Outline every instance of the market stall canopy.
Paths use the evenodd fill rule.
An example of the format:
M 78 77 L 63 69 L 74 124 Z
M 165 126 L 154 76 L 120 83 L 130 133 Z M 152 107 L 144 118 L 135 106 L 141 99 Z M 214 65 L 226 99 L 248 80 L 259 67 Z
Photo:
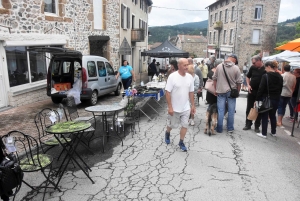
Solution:
M 151 50 L 147 51 L 141 52 L 141 56 L 148 56 L 160 58 L 178 57 L 182 57 L 187 58 L 189 57 L 189 53 L 181 50 L 174 46 L 170 41 L 166 40 L 166 41 L 162 43 L 162 44 L 155 48 Z
M 289 62 L 297 60 L 300 61 L 300 53 L 298 52 L 294 52 L 287 50 L 278 54 L 266 57 L 263 57 L 262 59 L 264 62 L 270 60 L 275 60 L 281 62 Z
M 300 61 L 296 62 L 292 62 L 289 64 L 292 68 L 293 69 L 300 69 Z
M 296 39 L 292 41 L 289 41 L 289 42 L 285 44 L 275 48 L 277 50 L 289 50 L 293 51 L 298 52 L 300 51 L 300 38 Z

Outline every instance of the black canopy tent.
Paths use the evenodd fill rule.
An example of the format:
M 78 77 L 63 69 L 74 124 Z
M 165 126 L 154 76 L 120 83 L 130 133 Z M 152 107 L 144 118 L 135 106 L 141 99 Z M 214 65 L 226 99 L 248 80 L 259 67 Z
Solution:
M 189 53 L 181 50 L 176 47 L 172 44 L 171 45 L 170 41 L 166 40 L 166 41 L 162 43 L 162 44 L 155 48 L 151 50 L 147 51 L 141 52 L 141 56 L 148 56 L 160 58 L 180 57 L 187 58 L 189 57 Z

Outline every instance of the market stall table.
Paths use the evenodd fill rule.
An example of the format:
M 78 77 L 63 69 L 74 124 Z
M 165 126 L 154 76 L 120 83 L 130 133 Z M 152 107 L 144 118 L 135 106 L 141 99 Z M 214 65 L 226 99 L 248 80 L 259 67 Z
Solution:
M 94 185 L 94 181 L 91 178 L 88 173 L 88 170 L 92 171 L 91 170 L 86 163 L 80 156 L 77 152 L 76 150 L 80 141 L 82 140 L 82 137 L 85 130 L 91 127 L 91 123 L 87 122 L 78 121 L 78 122 L 69 121 L 65 122 L 61 122 L 53 125 L 45 129 L 46 132 L 54 135 L 54 136 L 63 148 L 66 153 L 66 155 L 62 162 L 57 172 L 58 180 L 55 187 L 56 189 L 67 167 L 71 160 L 77 164 L 78 166 L 91 181 Z M 71 136 L 74 140 L 70 141 L 67 140 L 65 135 Z M 86 170 L 79 164 L 79 160 L 84 164 L 87 170 Z M 75 159 L 74 155 L 78 156 Z M 63 140 L 64 142 L 61 141 Z
M 113 113 L 112 118 L 113 129 L 115 127 L 114 125 L 118 115 L 117 112 L 125 108 L 124 107 L 117 104 L 112 104 L 114 105 L 100 105 L 92 106 L 85 108 L 86 111 L 91 112 L 92 112 L 95 120 L 95 131 L 96 129 L 96 116 L 100 116 L 102 117 L 102 121 L 103 129 L 106 128 L 106 134 L 107 135 L 103 134 L 102 137 L 103 153 L 104 151 L 105 137 L 115 137 L 109 135 L 109 128 L 108 126 L 109 124 L 107 116 L 108 116 L 108 113 Z M 118 135 L 118 132 L 116 132 L 117 136 L 121 141 L 123 147 L 123 142 L 122 138 Z M 97 114 L 94 113 L 101 113 L 101 115 Z

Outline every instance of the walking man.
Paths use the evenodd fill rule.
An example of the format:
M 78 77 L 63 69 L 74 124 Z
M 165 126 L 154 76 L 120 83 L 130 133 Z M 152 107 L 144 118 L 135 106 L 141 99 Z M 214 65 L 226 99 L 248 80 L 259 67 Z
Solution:
M 227 102 L 228 108 L 227 131 L 231 134 L 234 130 L 234 116 L 236 104 L 236 98 L 230 97 L 231 90 L 230 87 L 231 86 L 232 89 L 236 89 L 240 91 L 242 80 L 240 70 L 238 66 L 237 67 L 238 61 L 237 56 L 231 53 L 224 62 L 218 65 L 215 72 L 213 76 L 214 85 L 216 89 L 217 101 L 218 112 L 217 131 L 218 133 L 222 133 L 223 129 L 223 121 L 225 112 L 226 104 Z M 225 70 L 228 78 L 228 81 L 224 72 Z M 229 81 L 230 85 L 229 86 L 228 82 Z
M 252 65 L 249 70 L 247 74 L 246 80 L 248 88 L 247 104 L 246 113 L 246 121 L 245 126 L 242 130 L 247 130 L 251 129 L 252 124 L 252 120 L 248 120 L 247 117 L 249 113 L 251 108 L 253 108 L 255 100 L 256 100 L 257 93 L 260 83 L 263 74 L 265 74 L 265 67 L 264 67 L 260 56 L 256 56 L 252 57 Z M 260 133 L 259 126 L 260 128 L 261 122 L 261 114 L 258 114 L 257 118 L 255 121 L 255 131 L 256 133 Z
M 166 144 L 170 144 L 170 133 L 173 128 L 177 128 L 180 123 L 181 125 L 179 146 L 182 151 L 188 151 L 183 141 L 187 132 L 188 122 L 190 114 L 195 114 L 196 110 L 195 111 L 194 96 L 194 80 L 192 76 L 187 73 L 188 67 L 188 60 L 184 58 L 180 58 L 178 62 L 178 71 L 171 74 L 168 78 L 165 90 L 166 90 L 166 97 L 168 108 L 167 127 L 165 135 L 165 140 Z

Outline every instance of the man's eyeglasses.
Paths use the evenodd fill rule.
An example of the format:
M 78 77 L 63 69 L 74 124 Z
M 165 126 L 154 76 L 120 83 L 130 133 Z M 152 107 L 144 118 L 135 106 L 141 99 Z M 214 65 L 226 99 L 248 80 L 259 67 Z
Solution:
M 251 63 L 254 65 L 257 61 L 255 61 Z

